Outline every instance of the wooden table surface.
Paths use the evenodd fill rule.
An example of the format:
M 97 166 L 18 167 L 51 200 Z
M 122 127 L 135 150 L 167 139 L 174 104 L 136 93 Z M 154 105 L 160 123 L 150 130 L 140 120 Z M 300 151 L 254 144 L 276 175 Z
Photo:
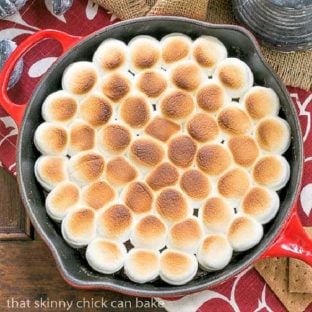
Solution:
M 33 229 L 26 215 L 19 196 L 15 178 L 0 168 L 0 311 L 105 311 L 166 311 L 156 305 L 152 299 L 130 297 L 109 291 L 78 290 L 68 285 L 62 278 L 56 267 L 54 260 L 49 250 Z

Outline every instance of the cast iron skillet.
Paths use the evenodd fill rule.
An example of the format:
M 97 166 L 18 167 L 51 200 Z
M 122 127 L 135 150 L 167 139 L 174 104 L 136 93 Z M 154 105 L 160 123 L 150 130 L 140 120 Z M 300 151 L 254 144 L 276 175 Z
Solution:
M 75 287 L 95 289 L 107 289 L 138 296 L 177 296 L 201 290 L 226 280 L 248 266 L 261 257 L 273 255 L 287 255 L 294 256 L 312 263 L 312 242 L 308 240 L 299 222 L 294 207 L 301 179 L 303 162 L 303 148 L 300 127 L 294 107 L 285 88 L 280 80 L 264 61 L 256 42 L 250 33 L 240 27 L 225 25 L 213 25 L 202 22 L 184 18 L 170 17 L 148 17 L 122 22 L 105 28 L 83 39 L 71 36 L 57 31 L 47 30 L 39 32 L 25 40 L 13 54 L 0 75 L 0 101 L 6 110 L 13 116 L 20 128 L 17 158 L 17 171 L 20 190 L 24 204 L 34 226 L 51 250 L 61 273 L 66 281 Z M 115 38 L 128 42 L 132 37 L 142 34 L 154 36 L 159 39 L 163 36 L 173 32 L 182 32 L 193 38 L 203 35 L 210 35 L 218 37 L 226 46 L 230 56 L 238 57 L 247 63 L 254 74 L 256 84 L 273 88 L 280 98 L 281 104 L 281 116 L 286 119 L 290 125 L 292 134 L 291 145 L 286 155 L 291 167 L 291 175 L 288 185 L 280 192 L 281 204 L 279 212 L 272 222 L 265 226 L 264 236 L 260 243 L 252 249 L 235 255 L 229 265 L 220 271 L 210 273 L 199 272 L 195 278 L 184 286 L 171 286 L 159 280 L 154 282 L 141 285 L 130 281 L 121 272 L 113 275 L 101 275 L 90 268 L 83 256 L 83 252 L 79 251 L 68 246 L 62 238 L 59 226 L 50 219 L 46 213 L 43 192 L 34 175 L 34 164 L 39 155 L 33 144 L 34 131 L 42 121 L 41 113 L 41 106 L 47 95 L 61 88 L 61 78 L 65 67 L 76 61 L 91 60 L 94 51 L 105 38 Z M 44 38 L 54 38 L 60 41 L 65 50 L 70 48 L 52 67 L 41 81 L 30 99 L 23 121 L 22 120 L 25 106 L 19 106 L 11 102 L 6 93 L 6 88 L 11 70 L 19 57 L 34 44 Z

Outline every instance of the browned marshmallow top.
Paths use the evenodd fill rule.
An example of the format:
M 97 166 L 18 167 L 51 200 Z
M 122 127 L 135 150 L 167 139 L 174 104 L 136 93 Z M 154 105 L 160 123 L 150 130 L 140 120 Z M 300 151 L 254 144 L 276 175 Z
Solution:
M 172 121 L 161 117 L 155 117 L 147 126 L 145 129 L 145 133 L 146 133 L 157 139 L 161 141 L 166 142 L 171 136 L 179 131 L 181 127 L 179 125 Z
M 107 164 L 106 174 L 108 179 L 113 183 L 118 184 L 120 185 L 125 184 L 130 182 L 136 178 L 138 174 L 137 171 L 131 163 L 128 162 L 126 158 L 122 156 L 118 156 L 110 160 Z
M 151 98 L 154 98 L 159 96 L 164 92 L 167 87 L 168 84 L 164 76 L 161 72 L 153 70 L 148 70 L 139 74 L 137 80 L 137 88 L 147 96 Z
M 101 95 L 92 94 L 87 97 L 79 104 L 80 114 L 81 117 L 90 124 L 95 127 L 101 126 L 108 122 L 112 115 L 112 106 L 109 100 Z
M 126 191 L 124 201 L 125 203 L 133 212 L 138 214 L 143 213 L 149 212 L 152 208 L 153 198 L 153 194 L 149 186 L 142 182 L 132 182 L 128 187 Z
M 191 137 L 196 140 L 200 142 L 205 142 L 210 141 L 216 139 L 219 133 L 219 130 L 218 125 L 214 117 L 208 114 L 204 113 L 197 113 L 188 121 L 187 126 L 187 130 Z
M 211 186 L 209 181 L 207 177 L 201 172 L 199 170 L 191 169 L 192 170 L 185 171 L 181 177 L 180 184 L 181 187 L 184 192 L 189 196 L 194 199 L 205 199 L 208 195 L 211 189 Z
M 161 191 L 158 195 L 156 199 L 156 209 L 159 215 L 165 220 L 172 223 L 177 222 L 187 217 L 189 212 L 188 210 L 187 203 L 182 193 L 173 188 L 168 188 Z
M 208 144 L 201 147 L 198 151 L 196 157 L 196 161 L 199 168 L 206 173 L 210 175 L 218 175 L 225 171 L 229 167 L 231 163 L 231 157 L 228 151 L 223 145 L 219 144 Z
M 91 149 L 95 146 L 95 129 L 90 125 L 84 122 L 81 122 L 77 121 L 72 124 L 70 128 L 69 137 L 69 146 L 71 150 L 78 152 L 85 151 Z
M 99 136 L 99 143 L 101 144 L 107 149 L 114 152 L 119 152 L 123 151 L 127 148 L 131 141 L 131 134 L 129 130 L 125 127 L 121 125 L 117 124 L 110 124 L 105 127 L 100 131 Z
M 164 95 L 160 101 L 160 109 L 163 115 L 168 118 L 175 119 L 180 120 L 178 119 L 183 119 L 190 115 L 194 109 L 194 102 L 192 96 L 188 93 L 182 90 L 174 89 L 164 94 Z
M 197 148 L 196 144 L 189 136 L 185 135 L 181 135 L 174 137 L 168 144 L 168 156 L 172 163 L 179 167 L 184 167 L 182 168 L 188 167 L 191 165 L 194 159 L 196 152 Z
M 223 174 L 220 178 L 218 182 L 218 190 L 220 194 L 226 197 L 233 198 L 241 198 L 246 192 L 250 184 L 249 177 L 246 171 L 242 169 L 238 168 L 233 168 Z
M 102 92 L 109 98 L 113 101 L 118 101 L 122 98 L 129 93 L 131 86 L 130 80 L 128 78 L 125 74 L 115 72 L 105 76 L 105 78 L 102 84 Z
M 182 62 L 173 68 L 171 74 L 171 78 L 174 84 L 179 88 L 183 89 L 187 91 L 192 91 L 196 90 L 202 81 L 202 75 L 200 67 L 195 63 L 191 61 L 184 61 L 186 62 Z
M 249 131 L 251 127 L 251 123 L 250 119 L 247 114 L 241 109 L 237 107 L 232 106 L 224 108 L 219 114 L 218 117 L 218 122 L 219 126 L 222 130 L 228 134 L 233 135 L 240 135 L 244 134 Z
M 144 96 L 137 94 L 133 94 L 135 95 L 130 95 L 125 98 L 122 102 L 120 108 L 120 114 L 122 118 L 130 127 L 135 128 L 140 128 L 146 125 L 150 118 L 150 109 L 149 104 Z
M 179 176 L 178 170 L 177 170 L 175 166 L 167 162 L 166 162 L 159 165 L 148 174 L 146 181 L 151 188 L 155 191 L 156 191 L 164 187 L 171 186 L 177 183 Z
M 222 108 L 222 107 L 225 103 L 226 99 L 226 95 L 224 90 L 219 84 L 212 82 L 209 83 L 201 86 L 200 86 L 196 94 L 196 100 L 199 107 L 207 112 L 212 113 L 216 112 Z
M 235 136 L 229 139 L 228 144 L 228 146 L 233 156 L 234 160 L 237 164 L 242 166 L 244 167 L 248 167 L 252 165 L 255 161 L 259 155 L 259 149 L 257 144 L 255 140 L 250 136 L 242 135 L 244 136 Z
M 157 143 L 147 139 L 136 139 L 132 144 L 130 149 L 132 157 L 138 162 L 146 166 L 154 166 L 161 162 L 164 156 L 164 151 L 160 144 Z
M 95 209 L 99 209 L 101 208 L 110 202 L 115 198 L 116 194 L 114 190 L 107 182 L 103 181 L 98 181 L 91 184 L 84 188 L 82 196 L 84 202 L 89 206 Z

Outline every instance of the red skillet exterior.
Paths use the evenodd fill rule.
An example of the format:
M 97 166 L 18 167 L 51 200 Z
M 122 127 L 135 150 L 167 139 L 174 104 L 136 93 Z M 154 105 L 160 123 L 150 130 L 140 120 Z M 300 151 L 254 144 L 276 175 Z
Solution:
M 18 161 L 19 184 L 24 203 L 34 225 L 52 251 L 61 273 L 66 281 L 75 287 L 97 289 L 110 289 L 129 294 L 145 296 L 175 296 L 197 291 L 221 282 L 232 275 L 236 274 L 257 259 L 272 256 L 288 256 L 298 258 L 312 265 L 312 242 L 303 229 L 296 212 L 296 204 L 302 171 L 302 144 L 300 126 L 294 109 L 290 107 L 292 103 L 284 86 L 264 61 L 254 38 L 245 30 L 236 26 L 222 25 L 214 26 L 204 23 L 183 18 L 165 17 L 155 17 L 151 18 L 144 18 L 123 22 L 91 35 L 84 39 L 53 30 L 43 30 L 29 37 L 19 45 L 8 60 L 0 74 L 0 103 L 13 118 L 19 127 L 23 126 L 21 132 L 22 137 L 30 114 L 28 110 L 23 121 L 24 112 L 27 104 L 16 105 L 8 98 L 6 90 L 10 74 L 19 58 L 36 43 L 47 38 L 57 39 L 62 45 L 64 52 L 73 47 L 65 56 L 72 53 L 79 53 L 80 44 L 75 46 L 76 42 L 82 41 L 82 44 L 95 36 L 106 38 L 104 33 L 114 28 L 122 30 L 126 27 L 135 27 L 140 24 L 144 34 L 144 23 L 155 23 L 155 25 L 163 23 L 176 23 L 192 27 L 198 27 L 228 31 L 232 30 L 241 33 L 250 41 L 264 66 L 269 70 L 283 92 L 283 96 L 287 99 L 287 106 L 295 121 L 295 128 L 294 139 L 298 141 L 292 144 L 299 144 L 295 157 L 299 172 L 295 173 L 297 178 L 294 189 L 288 191 L 293 192 L 291 202 L 287 203 L 288 210 L 275 232 L 267 241 L 268 243 L 265 249 L 253 251 L 256 255 L 250 257 L 245 263 L 229 273 L 211 279 L 194 286 L 191 282 L 186 285 L 177 287 L 165 287 L 159 286 L 154 289 L 150 289 L 127 282 L 131 286 L 118 282 L 115 286 L 114 281 L 98 281 L 82 280 L 71 274 L 65 260 L 60 256 L 60 252 L 53 243 L 51 237 L 43 227 L 36 216 L 30 199 L 26 191 L 25 180 L 23 176 L 23 155 L 22 138 L 19 142 Z M 55 64 L 43 82 L 39 84 L 42 88 L 54 70 Z M 36 101 L 36 91 L 31 101 L 30 106 Z

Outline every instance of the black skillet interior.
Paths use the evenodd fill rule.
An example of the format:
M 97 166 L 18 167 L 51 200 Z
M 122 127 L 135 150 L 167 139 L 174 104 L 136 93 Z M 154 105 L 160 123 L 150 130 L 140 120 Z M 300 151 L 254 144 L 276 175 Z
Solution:
M 232 26 L 213 25 L 183 18 L 165 17 L 152 17 L 123 22 L 106 28 L 90 36 L 81 42 L 67 53 L 50 69 L 33 94 L 26 112 L 19 138 L 18 161 L 18 171 L 20 190 L 27 210 L 35 227 L 47 243 L 52 251 L 62 274 L 68 282 L 78 287 L 111 289 L 128 294 L 146 296 L 171 296 L 185 294 L 211 286 L 228 278 L 256 260 L 263 251 L 270 244 L 289 214 L 301 177 L 302 159 L 302 146 L 300 130 L 295 110 L 285 88 L 280 81 L 259 55 L 259 51 L 250 35 L 242 29 Z M 122 272 L 111 275 L 102 275 L 92 270 L 88 265 L 81 252 L 68 246 L 62 238 L 59 226 L 48 217 L 45 210 L 43 191 L 36 181 L 34 174 L 34 164 L 39 155 L 33 144 L 34 131 L 42 121 L 41 113 L 41 106 L 46 96 L 61 88 L 61 78 L 65 67 L 73 62 L 81 60 L 91 60 L 94 51 L 105 38 L 116 38 L 127 42 L 136 35 L 144 34 L 153 36 L 159 39 L 163 36 L 173 32 L 182 32 L 193 38 L 203 35 L 210 35 L 219 38 L 226 46 L 230 56 L 238 57 L 247 63 L 254 74 L 255 84 L 273 88 L 280 98 L 282 110 L 280 115 L 287 119 L 290 125 L 292 133 L 292 141 L 291 146 L 286 155 L 292 169 L 291 177 L 288 184 L 280 194 L 281 202 L 280 211 L 274 220 L 265 226 L 265 233 L 261 242 L 255 247 L 247 252 L 235 255 L 229 265 L 221 271 L 209 273 L 199 271 L 196 277 L 186 285 L 178 286 L 170 286 L 159 280 L 154 282 L 141 285 L 129 281 Z

